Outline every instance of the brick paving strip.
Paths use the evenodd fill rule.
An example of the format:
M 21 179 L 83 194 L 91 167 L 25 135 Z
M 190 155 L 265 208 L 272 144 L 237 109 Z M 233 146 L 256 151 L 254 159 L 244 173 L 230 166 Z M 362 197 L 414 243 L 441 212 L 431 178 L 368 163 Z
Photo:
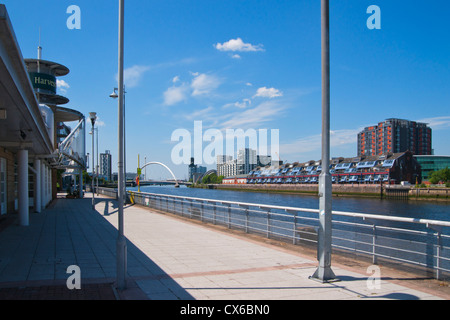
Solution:
M 81 290 L 70 290 L 64 285 L 53 286 L 51 285 L 47 285 L 24 287 L 0 288 L 0 300 L 118 300 L 111 283 L 101 283 L 99 284 L 90 284 L 82 286 Z

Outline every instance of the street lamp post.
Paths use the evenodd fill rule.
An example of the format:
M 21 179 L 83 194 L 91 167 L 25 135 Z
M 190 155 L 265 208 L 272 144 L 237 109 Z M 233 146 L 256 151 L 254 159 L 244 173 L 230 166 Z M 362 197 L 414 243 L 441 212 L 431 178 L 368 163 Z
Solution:
M 98 141 L 99 137 L 99 132 L 98 127 L 97 125 L 96 132 L 97 130 L 96 143 L 96 179 L 96 186 L 97 196 L 99 196 L 99 145 Z
M 117 290 L 126 290 L 127 257 L 127 249 L 126 240 L 124 236 L 124 207 L 125 185 L 126 181 L 124 181 L 124 0 L 119 0 L 119 29 L 118 58 L 118 81 L 119 85 L 118 94 L 118 162 L 118 237 L 116 246 L 117 272 Z
M 91 182 L 92 200 L 92 209 L 95 209 L 95 202 L 94 183 L 94 168 L 95 164 L 94 163 L 95 159 L 94 154 L 94 128 L 97 117 L 95 112 L 90 112 L 89 115 L 92 125 L 92 132 L 91 130 L 92 136 L 92 178 Z
M 125 86 L 123 86 L 123 136 L 123 159 L 124 167 L 125 181 L 124 188 L 125 188 L 124 192 L 126 192 L 126 99 L 126 95 Z M 120 96 L 117 94 L 118 88 L 114 88 L 113 94 L 109 94 L 111 98 L 116 99 Z
M 331 268 L 331 250 L 332 228 L 332 179 L 329 171 L 330 163 L 330 58 L 329 35 L 329 0 L 321 0 L 321 21 L 322 55 L 322 171 L 319 179 L 319 194 L 320 198 L 319 209 L 319 220 L 320 222 L 318 238 L 318 254 L 319 266 L 311 278 L 321 282 L 329 282 L 337 280 Z

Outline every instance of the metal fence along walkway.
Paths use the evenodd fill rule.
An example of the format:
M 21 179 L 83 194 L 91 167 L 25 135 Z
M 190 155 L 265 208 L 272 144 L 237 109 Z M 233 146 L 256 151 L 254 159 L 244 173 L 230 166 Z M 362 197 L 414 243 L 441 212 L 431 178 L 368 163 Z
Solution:
M 332 240 L 333 248 L 349 252 L 353 252 L 371 257 L 374 264 L 378 264 L 378 259 L 382 259 L 419 266 L 433 271 L 436 278 L 441 279 L 448 278 L 450 270 L 450 222 L 378 215 L 337 211 L 333 211 L 333 235 Z M 319 210 L 300 208 L 197 198 L 148 193 L 128 192 L 132 201 L 137 204 L 189 218 L 232 228 L 237 228 L 249 233 L 253 233 L 299 245 L 317 245 L 319 222 Z M 99 193 L 115 197 L 115 190 L 102 188 Z

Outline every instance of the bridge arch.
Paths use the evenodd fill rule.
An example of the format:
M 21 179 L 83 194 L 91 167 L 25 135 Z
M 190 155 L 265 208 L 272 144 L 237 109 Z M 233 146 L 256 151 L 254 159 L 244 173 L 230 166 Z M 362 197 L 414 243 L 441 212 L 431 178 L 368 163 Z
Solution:
M 211 170 L 210 170 L 205 173 L 198 178 L 197 181 L 202 181 L 203 178 L 212 174 L 216 174 L 217 176 L 217 173 L 218 175 L 217 170 L 213 169 Z
M 179 187 L 179 184 L 177 179 L 174 174 L 169 167 L 168 167 L 164 164 L 160 162 L 149 162 L 147 163 L 140 168 L 143 169 L 148 166 L 151 165 L 158 165 L 163 167 L 169 171 L 173 178 L 175 182 L 175 187 Z

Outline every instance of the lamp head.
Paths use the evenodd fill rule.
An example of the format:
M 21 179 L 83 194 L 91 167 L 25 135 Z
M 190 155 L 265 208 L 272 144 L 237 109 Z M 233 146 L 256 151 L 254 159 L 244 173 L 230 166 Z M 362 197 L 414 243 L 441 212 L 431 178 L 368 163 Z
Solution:
M 114 89 L 114 90 L 112 94 L 110 94 L 110 97 L 115 99 L 118 98 L 117 90 L 119 89 L 115 88 Z
M 91 120 L 92 125 L 93 127 L 97 118 L 96 113 L 96 112 L 90 112 L 89 115 L 90 120 Z

